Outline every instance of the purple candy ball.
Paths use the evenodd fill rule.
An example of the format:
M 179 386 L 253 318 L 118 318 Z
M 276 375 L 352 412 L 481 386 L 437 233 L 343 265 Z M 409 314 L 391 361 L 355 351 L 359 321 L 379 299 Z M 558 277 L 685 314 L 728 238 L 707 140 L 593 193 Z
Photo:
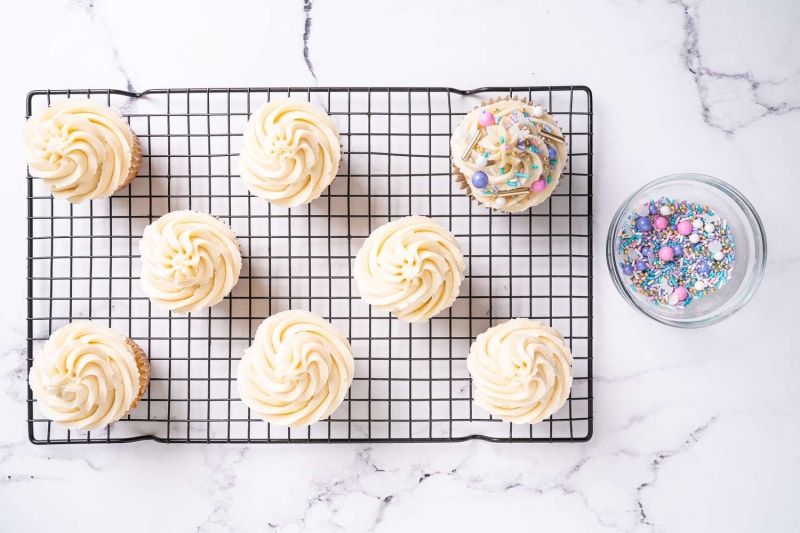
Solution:
M 551 146 L 548 149 L 548 154 L 550 159 L 556 159 L 557 155 L 557 152 L 555 148 Z
M 631 276 L 633 275 L 634 269 L 631 265 L 625 265 L 622 269 L 623 273 L 627 276 Z
M 706 273 L 710 272 L 710 268 L 709 264 L 704 262 L 705 263 L 702 263 L 698 266 L 697 271 L 699 273 Z
M 677 244 L 673 244 L 671 247 L 673 251 L 675 256 L 678 257 L 682 256 L 683 252 L 683 248 L 681 245 Z
M 647 232 L 651 230 L 652 224 L 648 217 L 639 217 L 636 221 L 636 226 L 639 231 L 643 232 Z
M 476 187 L 481 188 L 485 187 L 488 183 L 488 177 L 485 173 L 481 171 L 477 171 L 472 177 L 472 184 Z
M 640 251 L 641 251 L 641 253 L 644 257 L 648 257 L 650 255 L 651 249 L 649 246 L 643 246 Z
M 656 204 L 650 204 L 649 207 L 649 214 L 652 215 L 656 215 L 658 212 L 658 208 L 654 205 Z
M 642 271 L 646 270 L 647 266 L 647 262 L 639 260 L 635 263 L 635 267 L 637 271 Z

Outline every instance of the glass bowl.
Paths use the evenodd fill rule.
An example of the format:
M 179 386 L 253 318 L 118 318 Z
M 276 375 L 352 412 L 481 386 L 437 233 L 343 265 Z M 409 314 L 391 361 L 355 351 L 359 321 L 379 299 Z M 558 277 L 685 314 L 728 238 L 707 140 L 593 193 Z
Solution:
M 708 326 L 719 322 L 739 311 L 754 295 L 764 275 L 767 256 L 767 246 L 766 237 L 762 223 L 752 204 L 737 190 L 721 180 L 705 175 L 688 173 L 672 175 L 655 180 L 635 192 L 620 206 L 610 226 L 607 241 L 607 262 L 612 279 L 619 292 L 628 303 L 643 314 L 667 325 L 684 328 L 694 328 Z M 630 223 L 629 216 L 635 208 L 662 197 L 706 205 L 725 218 L 735 244 L 735 260 L 729 281 L 716 291 L 694 299 L 684 307 L 678 308 L 667 305 L 657 305 L 630 285 L 630 278 L 623 273 L 619 263 L 628 259 L 616 252 L 616 238 L 623 226 Z

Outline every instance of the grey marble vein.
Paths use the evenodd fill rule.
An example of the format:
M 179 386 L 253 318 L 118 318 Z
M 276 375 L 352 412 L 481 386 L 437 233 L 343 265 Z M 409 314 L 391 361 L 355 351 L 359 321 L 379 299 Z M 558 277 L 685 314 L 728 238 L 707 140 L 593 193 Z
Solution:
M 657 481 L 659 470 L 667 460 L 676 456 L 689 450 L 698 442 L 705 432 L 717 422 L 719 415 L 715 415 L 706 422 L 692 431 L 683 444 L 676 448 L 659 452 L 652 461 L 650 467 L 652 474 L 652 478 L 639 485 L 636 490 L 637 501 L 636 501 L 639 511 L 639 522 L 644 525 L 655 527 L 647 514 L 642 495 L 643 491 L 653 487 Z
M 232 502 L 232 491 L 236 486 L 237 477 L 234 468 L 245 459 L 249 451 L 247 447 L 211 446 L 202 449 L 203 462 L 211 478 L 212 489 L 209 493 L 213 500 L 213 507 L 211 511 L 196 529 L 197 533 L 228 532 L 236 531 L 229 523 L 230 506 Z
M 692 4 L 684 0 L 668 0 L 670 4 L 678 5 L 683 10 L 683 29 L 684 37 L 681 54 L 685 68 L 692 75 L 700 100 L 704 122 L 709 126 L 727 134 L 731 134 L 763 117 L 771 115 L 781 115 L 800 110 L 800 100 L 797 96 L 800 91 L 800 72 L 790 77 L 776 80 L 759 79 L 751 72 L 726 72 L 711 68 L 704 58 L 700 45 L 700 20 L 698 9 L 703 2 Z M 724 104 L 731 99 L 731 94 L 739 107 L 740 112 L 731 114 Z
M 21 341 L 12 344 L 0 354 L 0 369 L 7 369 L 3 372 L 1 382 L 4 386 L 4 392 L 11 400 L 17 403 L 25 403 L 26 397 L 27 363 L 26 358 L 27 342 Z
M 311 12 L 313 5 L 313 0 L 304 0 L 304 5 L 303 7 L 305 15 L 303 38 L 303 57 L 308 70 L 314 79 L 316 85 L 317 77 L 314 71 L 312 63 L 309 56 L 309 41 L 312 24 Z
M 97 14 L 94 0 L 70 0 L 71 4 L 85 13 L 93 24 L 99 24 L 106 31 L 110 51 L 115 69 L 125 78 L 126 90 L 130 92 L 135 92 L 135 90 L 131 77 L 122 61 L 118 48 L 114 40 L 113 35 L 106 21 Z

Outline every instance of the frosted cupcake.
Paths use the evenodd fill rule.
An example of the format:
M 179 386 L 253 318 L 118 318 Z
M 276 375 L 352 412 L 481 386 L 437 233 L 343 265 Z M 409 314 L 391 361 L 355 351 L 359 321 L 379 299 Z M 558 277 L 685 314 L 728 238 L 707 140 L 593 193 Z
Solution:
M 473 381 L 475 403 L 503 421 L 522 424 L 539 422 L 553 414 L 564 405 L 569 396 L 573 378 L 571 353 L 562 336 L 556 329 L 544 326 L 540 322 L 528 319 L 513 319 L 491 328 L 477 337 L 470 349 L 467 365 Z
M 559 183 L 567 161 L 567 146 L 565 138 L 552 116 L 548 115 L 542 106 L 527 103 L 525 99 L 519 100 L 515 97 L 495 101 L 490 100 L 466 115 L 451 138 L 451 151 L 456 181 L 467 194 L 488 207 L 507 212 L 519 212 L 541 203 L 548 198 Z
M 240 397 L 256 416 L 267 422 L 292 428 L 304 427 L 327 417 L 341 404 L 352 382 L 354 373 L 354 361 L 350 345 L 346 337 L 335 327 L 315 314 L 301 310 L 289 310 L 269 317 L 259 326 L 253 343 L 246 351 L 238 367 L 237 379 Z
M 144 352 L 136 343 L 111 329 L 89 321 L 72 323 L 54 332 L 45 343 L 43 349 L 34 358 L 29 378 L 29 383 L 38 407 L 43 415 L 64 427 L 74 430 L 95 430 L 121 419 L 135 407 L 144 394 L 150 380 L 150 364 Z
M 47 190 L 56 198 L 65 199 L 73 203 L 80 203 L 87 200 L 106 198 L 127 186 L 137 176 L 142 160 L 142 150 L 138 139 L 121 115 L 108 107 L 86 99 L 70 99 L 54 104 L 28 120 L 25 126 L 23 154 L 29 166 L 31 176 L 42 179 Z
M 240 174 L 251 193 L 281 207 L 289 208 L 309 203 L 320 196 L 336 177 L 341 159 L 341 149 L 339 133 L 335 124 L 326 113 L 313 104 L 301 100 L 283 99 L 265 104 L 257 109 L 250 118 L 245 129 L 239 167 Z
M 429 218 L 421 216 L 409 216 L 383 225 L 371 233 L 358 253 L 354 264 L 354 276 L 359 291 L 363 299 L 380 310 L 390 312 L 399 319 L 406 322 L 423 322 L 452 305 L 459 293 L 460 286 L 464 278 L 465 264 L 459 243 L 451 232 Z
M 229 294 L 238 281 L 242 263 L 240 248 L 235 235 L 229 226 L 213 216 L 199 212 L 186 210 L 168 213 L 146 227 L 139 245 L 142 262 L 141 282 L 143 291 L 155 305 L 181 314 L 197 311 L 217 304 Z

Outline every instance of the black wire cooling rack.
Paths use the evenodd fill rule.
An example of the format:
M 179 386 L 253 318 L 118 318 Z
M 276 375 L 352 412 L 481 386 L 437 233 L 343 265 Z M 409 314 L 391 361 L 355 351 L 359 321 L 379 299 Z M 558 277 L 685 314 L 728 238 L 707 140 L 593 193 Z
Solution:
M 142 142 L 144 158 L 139 175 L 129 187 L 109 199 L 75 205 L 53 199 L 39 181 L 28 176 L 28 363 L 53 331 L 76 319 L 92 319 L 134 339 L 148 353 L 152 367 L 151 384 L 137 408 L 125 419 L 101 431 L 70 432 L 44 419 L 28 391 L 28 429 L 32 443 L 116 443 L 149 439 L 164 442 L 320 443 L 325 442 L 435 442 L 480 439 L 501 442 L 569 442 L 589 440 L 592 434 L 592 100 L 587 86 L 497 87 L 465 91 L 448 88 L 284 88 L 151 90 L 136 94 L 117 90 L 51 90 L 30 92 L 27 101 L 27 117 L 56 101 L 72 97 L 90 97 L 121 111 Z M 521 214 L 491 212 L 460 193 L 450 174 L 449 137 L 465 113 L 483 101 L 508 95 L 526 97 L 549 108 L 569 141 L 569 164 L 558 187 L 548 202 Z M 354 383 L 342 405 L 328 419 L 301 430 L 289 430 L 255 419 L 237 396 L 236 366 L 263 318 L 289 308 L 308 309 L 330 320 L 350 338 L 356 360 Z M 430 216 L 455 233 L 465 253 L 466 277 L 454 306 L 424 324 L 407 325 L 361 302 L 352 279 L 352 260 L 370 231 L 392 219 L 411 214 Z M 534 317 L 556 327 L 566 336 L 574 355 L 574 382 L 569 402 L 554 416 L 536 425 L 511 425 L 494 419 L 474 404 L 465 360 L 474 337 L 492 325 L 514 317 Z M 309 205 L 286 210 L 249 195 L 236 170 L 243 129 L 251 111 L 269 99 L 287 96 L 306 99 L 326 108 L 340 129 L 344 152 L 340 175 L 323 196 Z M 189 208 L 212 213 L 231 225 L 244 249 L 240 283 L 221 304 L 186 317 L 153 308 L 139 287 L 138 241 L 145 226 L 168 211 Z

